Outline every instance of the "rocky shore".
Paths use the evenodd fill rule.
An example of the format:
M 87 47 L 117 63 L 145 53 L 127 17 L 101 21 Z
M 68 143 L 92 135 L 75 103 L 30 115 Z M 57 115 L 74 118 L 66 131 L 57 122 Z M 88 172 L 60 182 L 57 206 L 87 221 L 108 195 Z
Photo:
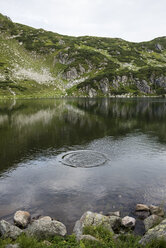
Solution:
M 100 242 L 100 240 L 92 235 L 87 233 L 86 229 L 90 227 L 96 228 L 101 227 L 105 229 L 112 234 L 114 239 L 118 239 L 120 235 L 127 235 L 135 230 L 135 226 L 137 221 L 141 219 L 143 223 L 145 228 L 145 232 L 139 241 L 139 245 L 145 245 L 153 240 L 158 239 L 166 239 L 166 220 L 164 210 L 162 207 L 152 205 L 148 206 L 144 204 L 137 204 L 135 210 L 135 218 L 130 216 L 121 217 L 120 211 L 110 212 L 106 215 L 89 211 L 85 212 L 81 217 L 75 224 L 73 232 L 78 242 L 85 240 L 89 240 L 97 242 Z M 12 224 L 4 220 L 0 220 L 0 239 L 2 240 L 10 238 L 12 240 L 16 240 L 19 236 L 24 234 L 27 237 L 33 237 L 39 240 L 43 240 L 44 244 L 48 246 L 52 244 L 48 241 L 55 236 L 59 236 L 64 237 L 67 235 L 67 230 L 64 224 L 48 216 L 41 216 L 37 218 L 31 218 L 30 212 L 22 211 L 21 210 L 14 213 L 13 224 Z M 20 248 L 19 244 L 9 244 L 4 247 L 7 248 Z

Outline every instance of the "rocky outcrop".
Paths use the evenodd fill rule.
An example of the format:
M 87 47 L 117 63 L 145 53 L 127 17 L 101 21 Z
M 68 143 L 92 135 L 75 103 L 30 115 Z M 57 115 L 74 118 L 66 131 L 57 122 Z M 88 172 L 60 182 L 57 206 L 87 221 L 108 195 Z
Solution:
M 4 220 L 0 221 L 0 237 L 4 238 L 2 239 L 6 238 L 10 238 L 14 240 L 18 238 L 17 237 L 21 235 L 22 234 L 22 230 L 15 226 L 11 224 Z
M 57 62 L 62 64 L 65 65 L 69 65 L 76 60 L 74 59 L 69 58 L 69 54 L 67 53 L 59 52 L 59 53 L 54 59 L 54 64 L 55 66 Z
M 166 241 L 166 219 L 164 220 L 160 223 L 160 224 L 153 228 L 148 230 L 147 232 L 140 241 L 140 244 L 145 244 L 151 241 L 151 240 L 160 239 L 165 239 Z
M 66 80 L 70 80 L 75 79 L 78 77 L 78 73 L 75 67 L 72 68 L 66 72 L 65 71 L 64 77 Z

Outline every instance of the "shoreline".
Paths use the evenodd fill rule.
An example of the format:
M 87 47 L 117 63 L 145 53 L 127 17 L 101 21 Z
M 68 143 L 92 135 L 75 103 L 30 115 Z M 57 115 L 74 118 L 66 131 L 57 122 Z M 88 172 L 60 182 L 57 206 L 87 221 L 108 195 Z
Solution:
M 108 235 L 112 243 L 114 242 L 116 247 L 116 243 L 121 242 L 121 237 L 127 237 L 123 240 L 134 239 L 138 247 L 143 247 L 147 244 L 155 242 L 159 242 L 162 237 L 166 245 L 166 224 L 165 213 L 163 207 L 159 206 L 141 204 L 137 204 L 134 211 L 136 218 L 129 216 L 121 217 L 120 211 L 109 212 L 106 216 L 102 213 L 98 213 L 89 211 L 85 212 L 75 224 L 72 234 L 68 234 L 66 226 L 61 222 L 48 216 L 39 216 L 32 218 L 29 212 L 20 210 L 15 213 L 13 217 L 13 224 L 10 223 L 4 220 L 0 220 L 0 244 L 7 240 L 15 246 L 3 246 L 6 248 L 22 248 L 19 243 L 22 239 L 27 242 L 28 239 L 37 242 L 47 246 L 41 246 L 44 247 L 55 245 L 52 243 L 57 236 L 64 242 L 68 241 L 72 236 L 75 245 L 87 244 L 96 244 L 97 246 L 87 246 L 90 247 L 95 248 L 107 241 Z M 137 220 L 140 220 L 144 223 L 145 231 L 143 235 L 139 236 L 134 233 Z M 66 246 L 69 247 L 83 247 L 81 246 Z M 106 246 L 99 246 L 105 248 Z

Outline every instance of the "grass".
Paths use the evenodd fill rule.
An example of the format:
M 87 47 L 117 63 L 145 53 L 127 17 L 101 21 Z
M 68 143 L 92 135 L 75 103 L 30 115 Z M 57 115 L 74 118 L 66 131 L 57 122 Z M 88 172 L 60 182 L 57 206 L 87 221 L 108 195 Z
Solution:
M 55 236 L 54 238 L 50 239 L 46 242 L 42 240 L 38 240 L 34 238 L 30 237 L 26 237 L 24 234 L 19 237 L 16 241 L 13 241 L 9 239 L 4 240 L 0 238 L 0 247 L 3 248 L 8 244 L 19 244 L 19 248 L 48 248 L 46 247 L 55 248 L 165 248 L 166 246 L 166 241 L 161 239 L 162 240 L 154 240 L 144 246 L 138 243 L 141 237 L 133 235 L 133 234 L 122 235 L 115 239 L 111 232 L 101 226 L 93 227 L 95 226 L 90 226 L 85 228 L 84 229 L 84 234 L 88 234 L 93 236 L 97 238 L 99 241 L 94 241 L 86 240 L 78 242 L 76 239 L 75 235 L 69 235 L 65 237 L 63 237 Z

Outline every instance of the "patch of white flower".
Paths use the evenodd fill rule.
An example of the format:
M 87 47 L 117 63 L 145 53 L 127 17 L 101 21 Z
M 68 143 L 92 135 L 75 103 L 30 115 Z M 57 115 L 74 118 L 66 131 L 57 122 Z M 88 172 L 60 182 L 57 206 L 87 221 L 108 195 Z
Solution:
M 55 79 L 50 73 L 48 69 L 44 68 L 42 68 L 42 70 L 38 72 L 31 68 L 28 69 L 24 68 L 20 68 L 19 66 L 19 68 L 13 71 L 13 77 L 16 79 L 20 79 L 18 80 L 22 79 L 22 80 L 24 79 L 31 80 L 35 81 L 40 84 L 49 84 L 54 82 L 55 80 Z

